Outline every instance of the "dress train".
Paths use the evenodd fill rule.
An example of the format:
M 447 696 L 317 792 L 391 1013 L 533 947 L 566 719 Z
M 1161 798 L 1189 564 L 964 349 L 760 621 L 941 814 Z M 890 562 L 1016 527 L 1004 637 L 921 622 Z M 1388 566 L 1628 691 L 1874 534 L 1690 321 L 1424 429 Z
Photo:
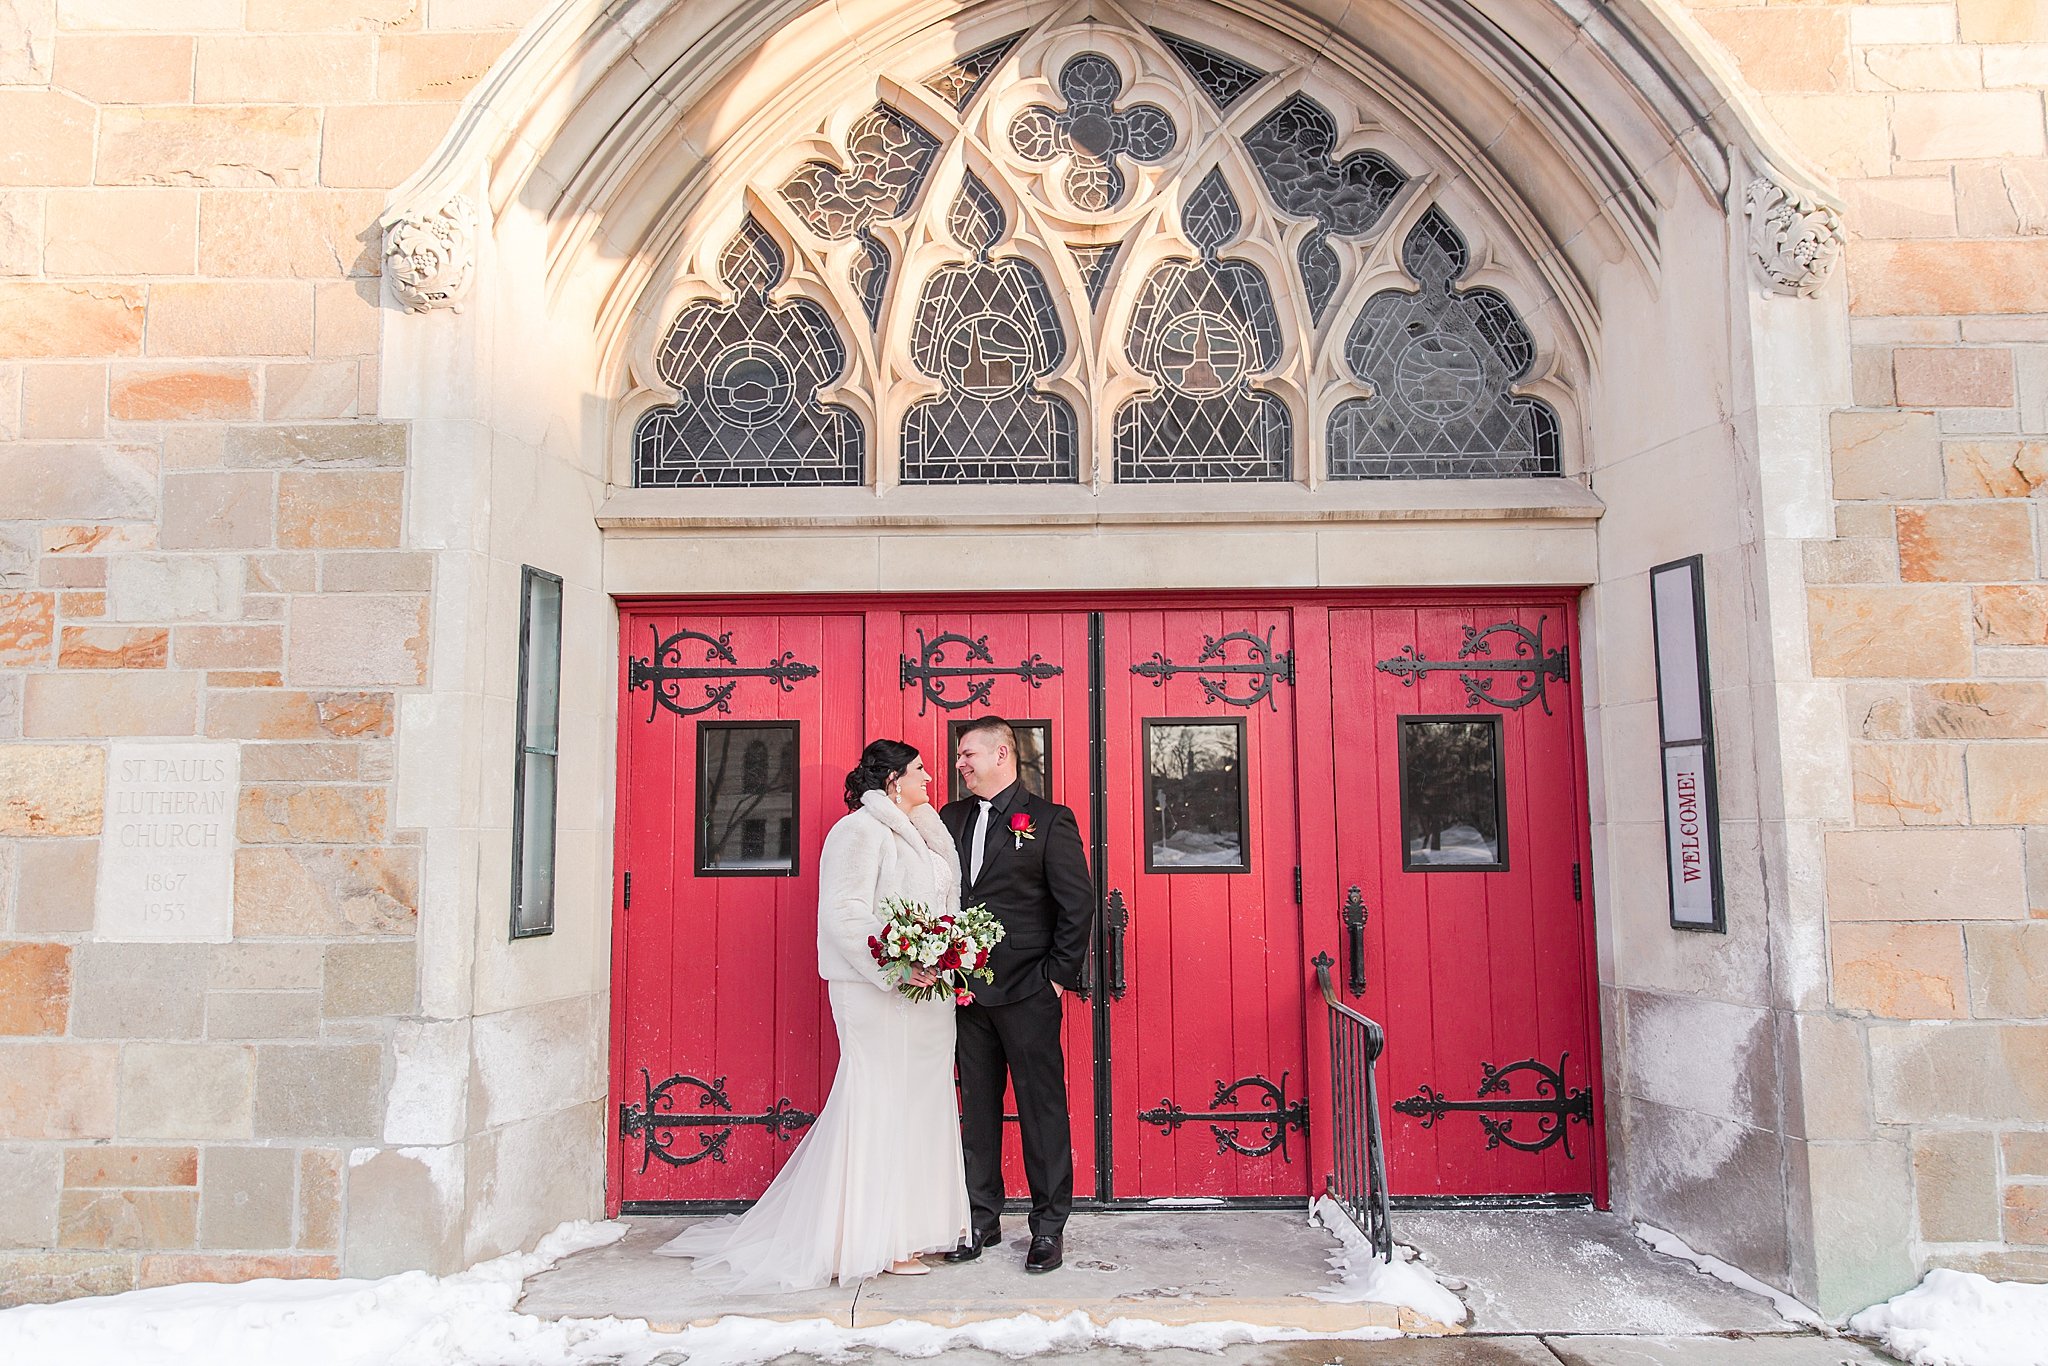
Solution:
M 921 1003 L 865 983 L 833 981 L 827 985 L 840 1045 L 838 1068 L 822 1111 L 760 1200 L 745 1213 L 696 1224 L 656 1251 L 661 1255 L 695 1258 L 695 1272 L 722 1290 L 742 1293 L 816 1288 L 834 1280 L 849 1285 L 919 1253 L 951 1249 L 966 1240 L 970 1224 L 954 1083 L 955 1006 L 947 999 Z

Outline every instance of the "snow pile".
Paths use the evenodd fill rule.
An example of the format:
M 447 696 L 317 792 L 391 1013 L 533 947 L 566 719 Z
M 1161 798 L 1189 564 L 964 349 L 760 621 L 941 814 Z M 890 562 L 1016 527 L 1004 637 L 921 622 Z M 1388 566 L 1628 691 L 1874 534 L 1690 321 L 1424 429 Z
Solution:
M 2048 1366 L 2048 1285 L 1994 1281 L 1975 1273 L 1935 1268 L 1913 1289 L 1853 1316 L 1846 1325 L 1851 1332 L 1879 1340 L 1890 1353 L 1916 1366 Z
M 513 1312 L 524 1279 L 576 1251 L 613 1243 L 627 1231 L 623 1224 L 565 1223 L 529 1253 L 511 1254 L 444 1278 L 413 1271 L 377 1280 L 263 1280 L 234 1284 L 186 1284 L 0 1311 L 0 1360 L 18 1366 L 82 1362 L 122 1362 L 126 1366 L 399 1366 L 571 1366 L 617 1358 L 626 1347 L 648 1342 L 645 1324 L 611 1319 L 547 1321 Z
M 1689 1262 L 1705 1274 L 1748 1292 L 1768 1299 L 1781 1317 L 1789 1322 L 1824 1329 L 1827 1324 L 1818 1313 L 1791 1297 L 1759 1281 L 1739 1268 L 1717 1258 L 1697 1252 L 1674 1234 L 1638 1221 L 1634 1226 L 1635 1236 L 1657 1252 Z
M 1310 1298 L 1337 1303 L 1374 1302 L 1409 1308 L 1422 1315 L 1450 1327 L 1463 1323 L 1468 1315 L 1464 1305 L 1418 1258 L 1413 1248 L 1397 1244 L 1392 1262 L 1381 1261 L 1348 1216 L 1331 1206 L 1328 1197 L 1319 1197 L 1310 1208 L 1310 1219 L 1335 1235 L 1342 1246 L 1328 1258 L 1339 1284 L 1305 1294 Z

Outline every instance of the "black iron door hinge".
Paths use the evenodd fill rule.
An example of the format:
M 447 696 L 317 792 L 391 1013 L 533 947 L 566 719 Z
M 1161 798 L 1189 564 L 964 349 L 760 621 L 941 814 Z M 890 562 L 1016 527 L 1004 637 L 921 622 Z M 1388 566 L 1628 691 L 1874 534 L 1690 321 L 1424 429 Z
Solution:
M 630 909 L 632 890 L 632 875 L 630 870 L 623 875 L 622 909 Z
M 1303 876 L 1301 866 L 1296 866 L 1293 871 L 1293 882 L 1294 900 L 1297 905 L 1303 904 Z
M 1572 866 L 1571 880 L 1573 897 L 1575 902 L 1583 902 L 1582 872 L 1580 863 L 1576 862 Z

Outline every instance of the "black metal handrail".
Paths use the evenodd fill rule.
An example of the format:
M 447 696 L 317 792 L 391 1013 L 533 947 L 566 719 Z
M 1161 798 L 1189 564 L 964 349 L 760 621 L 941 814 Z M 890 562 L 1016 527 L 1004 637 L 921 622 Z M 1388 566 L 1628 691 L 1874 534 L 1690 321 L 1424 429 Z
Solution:
M 1393 1241 L 1374 1067 L 1383 1050 L 1385 1038 L 1382 1026 L 1340 1002 L 1331 976 L 1332 958 L 1325 952 L 1313 959 L 1320 988 L 1329 1010 L 1329 1027 L 1332 1061 L 1332 1127 L 1335 1169 L 1326 1179 L 1328 1194 L 1357 1225 L 1377 1255 L 1391 1262 Z

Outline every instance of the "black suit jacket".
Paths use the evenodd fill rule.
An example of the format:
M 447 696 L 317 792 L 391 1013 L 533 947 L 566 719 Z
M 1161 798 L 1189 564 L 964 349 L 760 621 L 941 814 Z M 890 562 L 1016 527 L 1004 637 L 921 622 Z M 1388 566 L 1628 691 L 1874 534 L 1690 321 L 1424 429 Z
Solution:
M 1006 1005 L 1029 996 L 1049 980 L 1071 990 L 1086 990 L 1088 945 L 1096 902 L 1075 815 L 1070 809 L 1035 795 L 1017 781 L 993 799 L 980 879 L 966 882 L 972 859 L 967 845 L 980 808 L 973 797 L 947 804 L 940 814 L 960 850 L 964 905 L 984 904 L 1003 923 L 1006 933 L 989 957 L 994 982 L 972 984 L 979 1004 Z M 1020 812 L 1030 820 L 1034 837 L 1018 840 L 1011 828 L 1010 816 Z

